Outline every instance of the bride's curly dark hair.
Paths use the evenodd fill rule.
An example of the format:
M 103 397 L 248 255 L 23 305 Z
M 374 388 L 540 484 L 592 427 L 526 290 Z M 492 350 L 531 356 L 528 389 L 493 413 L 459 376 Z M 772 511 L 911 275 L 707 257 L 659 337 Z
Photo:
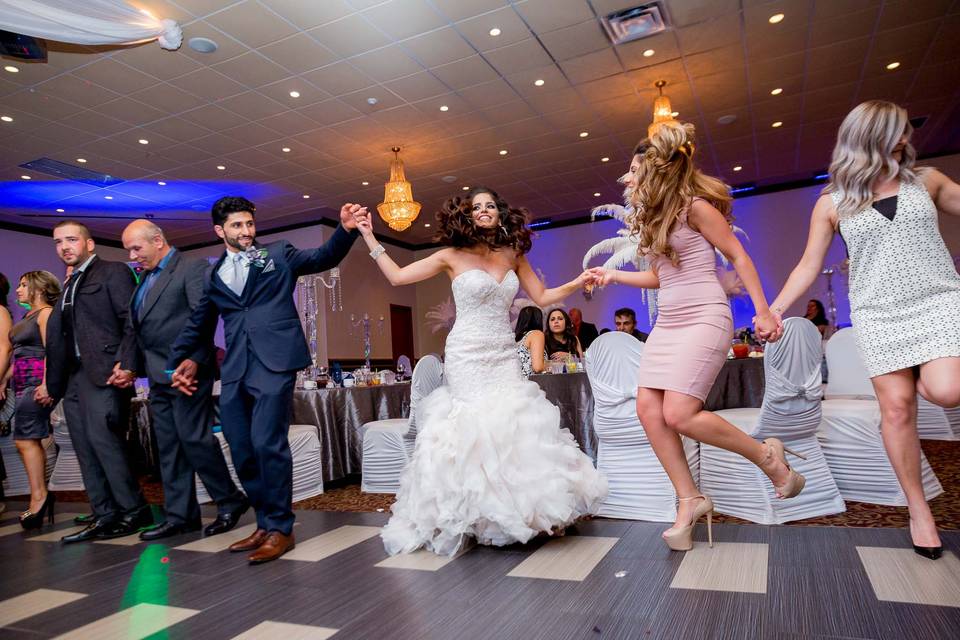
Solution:
M 526 254 L 532 248 L 532 233 L 527 227 L 528 213 L 525 208 L 513 208 L 494 191 L 484 187 L 476 187 L 463 196 L 455 196 L 446 200 L 437 215 L 439 230 L 433 241 L 452 247 L 465 248 L 483 244 L 493 250 L 511 247 L 518 255 Z M 499 214 L 499 225 L 491 229 L 485 229 L 476 225 L 471 213 L 474 196 L 483 193 L 489 194 L 496 204 Z

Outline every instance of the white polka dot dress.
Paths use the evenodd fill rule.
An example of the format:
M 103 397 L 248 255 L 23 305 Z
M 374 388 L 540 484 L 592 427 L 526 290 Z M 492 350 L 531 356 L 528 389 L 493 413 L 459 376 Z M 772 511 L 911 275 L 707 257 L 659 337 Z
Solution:
M 922 182 L 902 183 L 891 220 L 872 206 L 851 217 L 841 220 L 839 226 L 849 254 L 850 266 L 849 294 L 852 322 L 859 349 L 871 377 L 915 366 L 941 357 L 960 356 L 960 277 L 939 231 L 937 209 Z M 835 206 L 839 197 L 834 192 L 833 197 Z

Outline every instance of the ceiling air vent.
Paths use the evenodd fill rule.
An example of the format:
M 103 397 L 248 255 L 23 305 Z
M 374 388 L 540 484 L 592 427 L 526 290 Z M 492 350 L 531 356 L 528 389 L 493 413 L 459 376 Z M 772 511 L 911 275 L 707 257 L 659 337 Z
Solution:
M 602 24 L 610 39 L 615 45 L 648 37 L 666 30 L 665 14 L 659 2 L 653 2 L 612 13 L 602 18 Z

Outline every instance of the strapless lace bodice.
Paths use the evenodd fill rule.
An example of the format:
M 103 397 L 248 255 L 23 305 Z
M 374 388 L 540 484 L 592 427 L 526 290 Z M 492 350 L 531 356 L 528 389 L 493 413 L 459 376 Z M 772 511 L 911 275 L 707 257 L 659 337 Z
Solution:
M 506 386 L 511 387 L 524 380 L 516 353 L 513 328 L 510 323 L 509 311 L 519 287 L 519 281 L 514 271 L 508 271 L 500 283 L 491 274 L 481 269 L 472 269 L 459 274 L 452 282 L 453 297 L 456 307 L 456 321 L 447 338 L 445 352 L 445 378 L 454 398 L 466 400 Z

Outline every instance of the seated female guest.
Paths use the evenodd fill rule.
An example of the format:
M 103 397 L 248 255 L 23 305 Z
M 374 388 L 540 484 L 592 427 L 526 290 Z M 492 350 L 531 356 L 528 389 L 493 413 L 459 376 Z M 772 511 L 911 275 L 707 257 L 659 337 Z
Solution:
M 521 309 L 517 320 L 515 332 L 515 339 L 517 343 L 517 352 L 521 362 L 522 375 L 528 376 L 534 373 L 542 373 L 546 368 L 545 336 L 543 330 L 543 318 L 542 311 L 534 306 L 528 306 Z
M 582 358 L 583 354 L 579 341 L 574 332 L 571 320 L 566 312 L 559 308 L 551 311 L 548 317 L 548 332 L 545 343 L 548 356 L 551 360 L 564 361 L 572 356 Z
M 809 299 L 807 309 L 804 317 L 812 322 L 818 329 L 823 337 L 827 337 L 827 332 L 829 328 L 829 322 L 826 315 L 823 303 L 817 299 Z
M 53 408 L 45 386 L 45 352 L 47 320 L 60 293 L 60 283 L 56 276 L 46 271 L 30 271 L 21 276 L 16 292 L 18 301 L 31 309 L 24 318 L 14 326 L 10 334 L 13 347 L 13 383 L 16 400 L 16 410 L 14 422 L 14 439 L 26 470 L 30 487 L 29 509 L 20 515 L 20 523 L 24 529 L 40 528 L 45 517 L 53 522 L 54 494 L 48 492 L 45 480 L 45 454 L 41 441 L 50 435 L 50 413 Z

